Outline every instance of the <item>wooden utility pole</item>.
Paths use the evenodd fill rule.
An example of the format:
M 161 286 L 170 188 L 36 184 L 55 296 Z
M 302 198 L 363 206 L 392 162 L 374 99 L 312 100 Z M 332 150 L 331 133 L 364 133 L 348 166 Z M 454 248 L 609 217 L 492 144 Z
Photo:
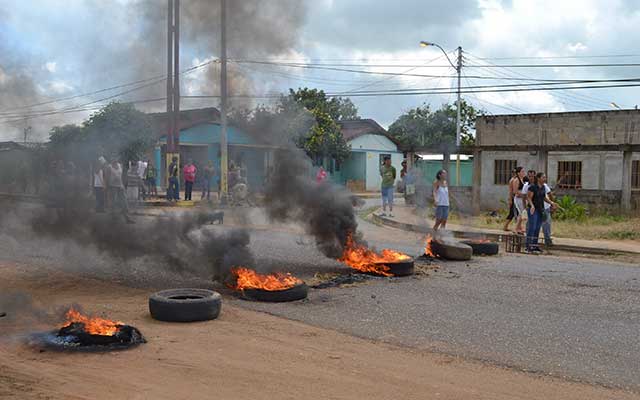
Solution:
M 173 6 L 173 0 L 168 0 L 167 29 L 167 63 L 166 96 L 166 116 L 167 120 L 166 125 L 167 129 L 166 133 L 167 141 L 167 153 L 173 153 L 174 149 L 173 144 Z
M 220 181 L 221 201 L 225 199 L 228 192 L 228 154 L 227 131 L 227 65 L 226 42 L 226 0 L 221 0 L 221 51 L 220 56 L 221 66 L 220 89 L 221 96 L 220 109 L 221 116 L 220 159 L 221 164 L 220 171 Z
M 179 163 L 180 127 L 180 101 L 179 78 L 180 71 L 179 64 L 179 12 L 180 0 L 168 0 L 167 37 L 167 93 L 166 97 L 167 139 L 166 162 L 167 168 L 171 163 L 173 158 L 177 157 Z M 165 184 L 168 184 L 168 174 L 165 174 Z

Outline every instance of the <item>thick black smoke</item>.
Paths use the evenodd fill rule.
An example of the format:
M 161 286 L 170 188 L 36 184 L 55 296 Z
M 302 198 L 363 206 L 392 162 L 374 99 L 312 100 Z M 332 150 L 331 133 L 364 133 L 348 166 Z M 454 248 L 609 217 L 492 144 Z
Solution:
M 295 221 L 304 225 L 308 233 L 313 236 L 320 251 L 328 257 L 333 258 L 339 258 L 342 254 L 348 234 L 356 235 L 357 222 L 351 194 L 344 189 L 325 181 L 321 183 L 316 182 L 311 173 L 311 163 L 302 151 L 295 149 L 281 150 L 276 153 L 276 166 L 267 188 L 265 205 L 268 216 L 277 221 Z
M 25 126 L 33 126 L 29 140 L 44 140 L 51 126 L 78 121 L 90 112 L 57 114 L 26 119 L 26 115 L 76 106 L 115 94 L 131 87 L 67 101 L 28 108 L 23 107 L 62 97 L 145 79 L 166 74 L 167 56 L 167 0 L 136 0 L 115 5 L 112 1 L 84 0 L 81 7 L 75 6 L 78 13 L 84 16 L 84 20 L 70 20 L 61 29 L 60 22 L 46 19 L 24 21 L 23 25 L 11 25 L 12 29 L 0 30 L 0 119 L 6 128 L 0 134 L 0 140 L 20 139 Z M 298 0 L 263 1 L 259 0 L 227 0 L 228 58 L 233 59 L 288 57 L 298 41 L 300 31 L 306 20 L 307 2 Z M 195 64 L 220 56 L 220 0 L 182 0 L 180 24 L 181 46 L 181 69 L 187 69 Z M 267 80 L 255 80 L 256 72 L 263 71 L 262 67 L 242 65 L 230 61 L 228 68 L 229 94 L 252 94 L 270 91 L 271 83 Z M 214 63 L 181 77 L 181 94 L 219 95 L 219 64 Z M 37 25 L 41 32 L 46 32 L 41 44 L 47 51 L 37 54 L 29 53 L 24 46 L 16 46 L 16 37 L 25 28 L 24 36 L 28 37 L 33 31 L 25 27 Z M 118 97 L 123 101 L 163 98 L 166 94 L 166 86 L 161 79 L 158 83 Z M 20 6 L 0 3 L 0 25 L 34 14 L 16 11 Z M 182 109 L 211 106 L 210 100 L 183 99 Z M 139 103 L 147 111 L 162 111 L 165 107 L 163 102 Z M 58 92 L 54 84 L 62 79 L 67 79 L 71 90 Z M 53 60 L 58 64 L 58 72 L 50 72 L 44 66 Z M 62 74 L 65 70 L 77 71 L 72 79 Z M 231 106 L 237 105 L 231 98 Z

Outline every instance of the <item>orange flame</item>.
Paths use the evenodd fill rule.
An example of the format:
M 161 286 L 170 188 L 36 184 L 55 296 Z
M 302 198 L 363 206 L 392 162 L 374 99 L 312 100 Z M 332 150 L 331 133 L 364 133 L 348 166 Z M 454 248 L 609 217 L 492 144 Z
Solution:
M 289 273 L 260 274 L 253 270 L 243 267 L 235 267 L 231 269 L 231 273 L 236 277 L 236 285 L 231 287 L 236 290 L 257 289 L 268 291 L 278 291 L 285 290 L 305 282 L 293 276 Z
M 63 327 L 67 327 L 73 323 L 80 323 L 84 324 L 84 330 L 88 333 L 94 335 L 112 336 L 116 334 L 121 326 L 125 324 L 122 322 L 109 320 L 97 317 L 88 317 L 71 307 L 65 315 L 67 321 Z
M 427 236 L 425 240 L 425 255 L 429 256 L 434 258 L 437 257 L 433 250 L 432 249 L 433 238 L 431 234 L 427 234 Z
M 384 249 L 378 254 L 362 245 L 354 242 L 351 234 L 349 234 L 346 243 L 342 256 L 338 261 L 342 262 L 355 269 L 363 272 L 372 273 L 385 276 L 394 276 L 389 272 L 390 268 L 383 263 L 392 263 L 410 260 L 411 257 L 402 253 L 388 249 Z

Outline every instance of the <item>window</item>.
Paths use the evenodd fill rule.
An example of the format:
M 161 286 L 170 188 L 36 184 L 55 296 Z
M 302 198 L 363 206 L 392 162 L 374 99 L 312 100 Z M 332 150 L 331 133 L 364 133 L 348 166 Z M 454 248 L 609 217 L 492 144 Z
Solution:
M 631 187 L 635 189 L 640 189 L 640 160 L 635 160 L 633 161 L 632 162 L 632 176 L 631 174 L 632 182 Z
M 582 182 L 581 178 L 582 162 L 580 161 L 559 161 L 558 164 L 557 187 L 560 188 L 571 189 L 569 188 L 578 189 L 582 187 L 581 182 Z
M 494 177 L 494 185 L 507 185 L 512 177 L 512 173 L 517 166 L 517 160 L 495 160 Z

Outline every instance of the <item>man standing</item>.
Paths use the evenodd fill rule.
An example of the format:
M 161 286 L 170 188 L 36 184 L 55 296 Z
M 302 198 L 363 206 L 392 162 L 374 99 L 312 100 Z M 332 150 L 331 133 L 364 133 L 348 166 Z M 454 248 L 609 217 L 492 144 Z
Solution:
M 105 188 L 104 169 L 106 165 L 106 161 L 104 157 L 100 156 L 97 163 L 95 164 L 93 174 L 93 182 L 94 192 L 96 203 L 95 209 L 97 213 L 103 213 L 105 206 Z
M 552 204 L 548 202 L 544 202 L 544 215 L 542 225 L 542 229 L 544 236 L 545 246 L 549 247 L 553 245 L 551 237 L 551 215 L 552 211 L 555 207 L 555 204 L 552 208 Z M 544 183 L 545 193 L 548 199 L 555 202 L 551 189 L 547 183 Z
M 203 170 L 203 185 L 201 199 L 202 201 L 205 197 L 209 201 L 210 199 L 210 193 L 211 181 L 215 173 L 215 169 L 212 160 L 209 160 L 207 166 Z
M 172 159 L 172 161 L 168 167 L 168 180 L 167 201 L 179 201 L 179 192 L 180 188 L 179 181 L 179 175 L 178 157 L 174 156 Z
M 192 159 L 189 159 L 183 170 L 184 179 L 185 183 L 185 201 L 192 201 L 192 194 L 193 186 L 195 182 L 196 178 L 197 169 L 193 163 Z
M 112 212 L 114 213 L 118 212 L 122 214 L 127 223 L 135 223 L 128 215 L 128 208 L 123 181 L 123 170 L 122 166 L 115 157 L 114 157 L 110 165 L 106 167 L 107 177 L 106 177 Z
M 150 196 L 157 196 L 156 178 L 157 172 L 150 159 L 147 162 L 147 167 L 145 171 L 145 184 L 146 182 L 148 192 Z
M 383 208 L 382 216 L 386 216 L 386 206 L 389 205 L 389 216 L 393 218 L 393 199 L 394 185 L 396 177 L 396 169 L 391 164 L 391 160 L 390 156 L 384 156 L 384 162 L 380 169 L 380 174 L 382 178 L 381 187 L 382 198 Z

